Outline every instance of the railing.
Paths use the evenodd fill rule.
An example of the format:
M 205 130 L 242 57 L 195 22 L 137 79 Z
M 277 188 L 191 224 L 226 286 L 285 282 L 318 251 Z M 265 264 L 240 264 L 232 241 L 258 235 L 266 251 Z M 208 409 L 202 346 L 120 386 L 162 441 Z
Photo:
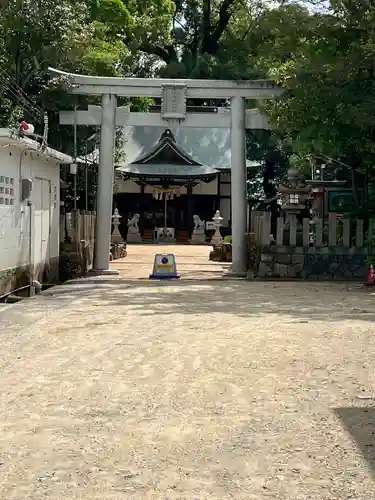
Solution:
M 321 219 L 317 219 L 313 220 L 305 218 L 300 226 L 296 217 L 289 217 L 286 222 L 283 217 L 277 218 L 276 234 L 272 235 L 271 226 L 271 214 L 268 212 L 252 212 L 251 217 L 251 229 L 254 234 L 255 240 L 258 245 L 268 245 L 271 243 L 281 246 L 317 247 L 334 247 L 338 245 L 348 248 L 355 247 L 363 248 L 365 246 L 364 233 L 364 221 L 360 219 L 354 221 L 350 219 L 338 217 L 337 214 L 331 213 L 328 218 L 328 225 Z
M 299 224 L 295 216 L 288 216 L 286 221 L 281 217 L 277 219 L 277 224 L 271 228 L 271 214 L 267 212 L 253 212 L 251 216 L 251 232 L 248 236 L 248 267 L 252 275 L 260 278 L 281 279 L 326 280 L 350 280 L 365 281 L 367 274 L 368 258 L 374 251 L 364 238 L 365 225 L 363 220 L 353 220 L 339 217 L 335 214 L 329 214 L 328 221 L 304 219 Z

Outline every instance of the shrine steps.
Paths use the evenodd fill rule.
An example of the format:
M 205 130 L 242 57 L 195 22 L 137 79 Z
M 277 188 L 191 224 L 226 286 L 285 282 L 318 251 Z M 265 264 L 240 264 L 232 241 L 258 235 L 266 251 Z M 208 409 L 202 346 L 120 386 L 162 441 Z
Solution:
M 189 243 L 189 232 L 187 231 L 176 231 L 176 243 Z
M 143 242 L 148 243 L 146 242 L 150 243 L 154 241 L 154 233 L 152 229 L 145 229 L 143 232 Z

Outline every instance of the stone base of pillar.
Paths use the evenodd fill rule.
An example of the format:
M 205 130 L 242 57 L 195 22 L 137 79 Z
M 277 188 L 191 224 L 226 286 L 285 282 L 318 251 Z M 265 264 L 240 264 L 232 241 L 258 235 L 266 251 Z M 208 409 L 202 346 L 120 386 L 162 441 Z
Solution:
M 229 272 L 225 272 L 222 274 L 223 278 L 234 279 L 243 279 L 247 278 L 247 274 L 246 272 L 242 273 L 241 272 L 237 272 L 227 271 Z
M 116 269 L 92 269 L 86 274 L 89 276 L 96 276 L 115 275 L 119 275 L 120 273 L 120 271 Z
M 124 244 L 124 241 L 119 233 L 119 235 L 116 235 L 112 234 L 111 239 L 111 243 L 115 245 L 122 244 Z
M 132 232 L 128 233 L 126 241 L 128 242 L 126 243 L 140 243 L 141 241 L 141 236 L 139 232 L 137 233 L 130 233 Z
M 206 243 L 206 237 L 205 232 L 203 229 L 202 231 L 196 230 L 197 231 L 193 231 L 190 243 L 195 244 L 202 244 Z

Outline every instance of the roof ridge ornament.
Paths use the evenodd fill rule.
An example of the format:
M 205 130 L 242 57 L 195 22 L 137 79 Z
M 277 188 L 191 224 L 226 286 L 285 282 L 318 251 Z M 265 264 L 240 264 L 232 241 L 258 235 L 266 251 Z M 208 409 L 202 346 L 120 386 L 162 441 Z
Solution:
M 168 138 L 172 140 L 174 142 L 176 142 L 175 138 L 171 130 L 172 129 L 167 128 L 162 134 L 159 141 L 160 142 L 165 139 Z

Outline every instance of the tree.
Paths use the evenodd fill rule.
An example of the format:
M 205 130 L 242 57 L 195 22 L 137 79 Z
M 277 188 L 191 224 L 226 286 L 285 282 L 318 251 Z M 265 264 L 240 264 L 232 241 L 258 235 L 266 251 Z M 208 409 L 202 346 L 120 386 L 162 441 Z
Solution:
M 331 12 L 327 14 L 312 14 L 315 24 L 315 31 L 310 31 L 298 53 L 270 69 L 269 73 L 286 89 L 282 99 L 275 103 L 268 103 L 266 107 L 274 123 L 292 139 L 295 150 L 301 155 L 310 155 L 313 159 L 332 158 L 334 163 L 342 167 L 346 165 L 342 173 L 352 184 L 354 193 L 360 179 L 363 186 L 365 180 L 372 182 L 375 173 L 373 167 L 374 144 L 375 80 L 375 38 L 374 34 L 375 6 L 364 0 L 355 3 L 350 0 L 334 0 L 331 5 Z
M 108 34 L 108 28 L 101 24 L 91 22 L 89 10 L 84 0 L 79 1 L 61 0 L 57 3 L 51 0 L 22 0 L 20 9 L 20 0 L 7 0 L 0 9 L 0 81 L 2 93 L 0 99 L 2 125 L 15 125 L 22 116 L 34 124 L 38 133 L 43 131 L 43 113 L 47 111 L 49 118 L 49 144 L 73 154 L 72 131 L 66 127 L 58 127 L 58 110 L 63 109 L 71 109 L 76 105 L 86 105 L 90 99 L 70 95 L 58 87 L 50 87 L 51 78 L 48 72 L 48 66 L 60 67 L 68 71 L 98 74 L 106 76 L 121 76 L 123 71 L 131 63 L 130 52 L 121 41 L 115 39 Z M 94 129 L 79 129 L 79 139 L 92 134 Z

